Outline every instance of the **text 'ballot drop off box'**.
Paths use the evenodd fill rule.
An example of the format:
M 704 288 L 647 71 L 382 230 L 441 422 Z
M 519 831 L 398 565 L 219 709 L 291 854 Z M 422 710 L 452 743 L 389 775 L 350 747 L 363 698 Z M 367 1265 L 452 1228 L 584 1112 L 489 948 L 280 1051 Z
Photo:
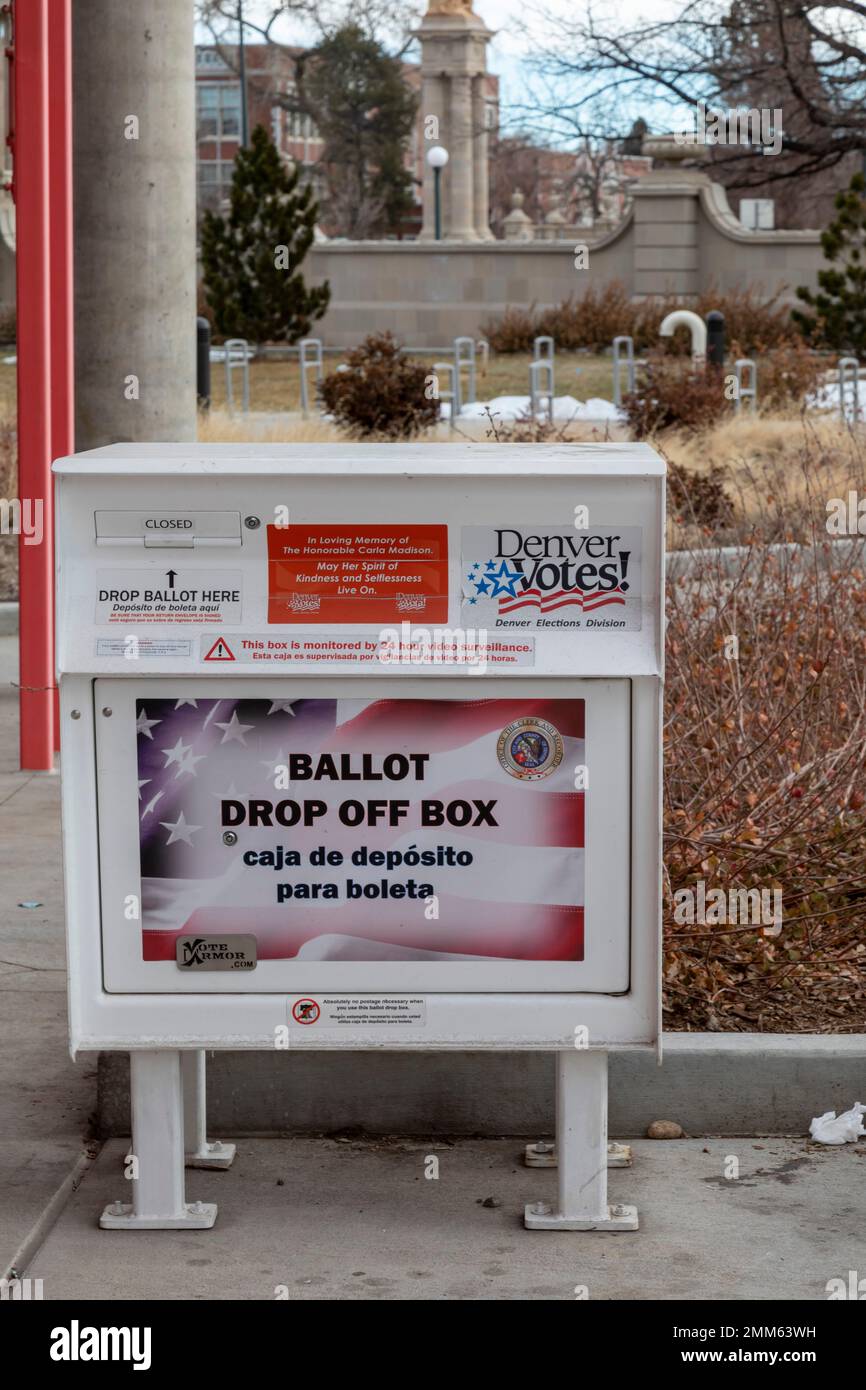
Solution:
M 279 446 L 119 445 L 57 461 L 58 662 L 61 696 L 64 839 L 72 1049 L 130 1052 L 133 1126 L 131 1201 L 109 1205 L 103 1227 L 210 1226 L 217 1207 L 185 1201 L 184 1166 L 227 1167 L 234 1149 L 205 1138 L 205 1049 L 544 1050 L 556 1053 L 558 1203 L 526 1207 L 530 1228 L 635 1230 L 637 1211 L 607 1201 L 607 1051 L 658 1046 L 660 994 L 660 825 L 664 464 L 648 445 L 342 445 Z

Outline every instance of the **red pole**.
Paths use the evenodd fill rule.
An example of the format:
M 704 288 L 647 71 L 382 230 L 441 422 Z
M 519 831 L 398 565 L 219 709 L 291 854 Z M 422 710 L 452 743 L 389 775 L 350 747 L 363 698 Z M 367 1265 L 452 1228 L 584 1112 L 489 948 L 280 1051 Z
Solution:
M 22 770 L 53 770 L 54 728 L 53 580 L 53 500 L 51 482 L 51 356 L 49 310 L 51 276 L 48 150 L 48 0 L 16 0 L 13 11 L 14 122 L 13 133 L 13 193 L 16 201 L 18 458 L 19 477 L 18 492 L 24 524 L 19 538 L 20 757 Z M 43 525 L 39 544 L 32 523 L 41 515 Z
M 51 410 L 50 427 L 50 458 L 54 460 L 74 452 L 73 251 L 72 108 L 71 29 L 71 0 L 48 0 L 48 119 L 49 125 L 48 168 L 51 241 L 49 297 Z M 59 696 L 54 690 L 54 747 L 59 748 Z

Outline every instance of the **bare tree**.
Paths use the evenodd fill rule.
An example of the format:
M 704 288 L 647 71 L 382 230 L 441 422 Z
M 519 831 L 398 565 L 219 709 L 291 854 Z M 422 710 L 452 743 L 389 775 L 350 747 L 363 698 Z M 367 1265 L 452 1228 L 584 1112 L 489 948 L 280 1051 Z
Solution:
M 836 167 L 850 154 L 866 151 L 866 6 L 863 0 L 679 0 L 663 17 L 625 23 L 587 1 L 583 14 L 544 14 L 549 39 L 537 62 L 540 73 L 559 91 L 558 113 L 574 118 L 600 98 L 615 102 L 626 120 L 664 102 L 681 113 L 701 101 L 716 109 L 745 104 L 782 110 L 781 158 L 768 159 L 749 145 L 731 144 L 706 147 L 706 162 L 731 168 L 726 182 L 741 189 L 755 188 Z
M 325 141 L 313 176 L 320 196 L 337 231 L 354 239 L 370 236 L 389 204 L 389 199 L 360 168 L 346 169 L 343 150 L 335 160 L 335 145 L 344 143 L 325 134 L 334 125 L 331 108 L 322 104 L 322 87 L 315 79 L 315 53 L 349 28 L 358 30 L 364 38 L 378 45 L 396 64 L 415 42 L 412 31 L 419 17 L 417 6 L 398 0 L 274 0 L 256 20 L 244 15 L 244 32 L 272 48 L 276 59 L 272 71 L 261 75 L 247 72 L 247 84 L 273 106 L 309 119 Z M 198 0 L 197 13 L 200 23 L 208 30 L 220 55 L 231 70 L 238 74 L 238 0 Z M 313 31 L 314 41 L 309 48 L 287 43 L 280 35 L 285 22 L 293 19 Z

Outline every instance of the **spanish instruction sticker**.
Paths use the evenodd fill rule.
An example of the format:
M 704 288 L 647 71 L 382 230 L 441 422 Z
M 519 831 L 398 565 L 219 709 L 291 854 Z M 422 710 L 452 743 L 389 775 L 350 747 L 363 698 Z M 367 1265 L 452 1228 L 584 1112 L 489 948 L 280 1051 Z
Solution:
M 404 1026 L 426 1026 L 426 997 L 393 996 L 353 996 L 303 997 L 290 1001 L 289 1020 L 299 1026 L 308 1026 L 319 1023 L 325 1026 L 385 1027 Z
M 129 660 L 183 657 L 190 657 L 192 653 L 192 640 L 140 638 L 134 633 L 122 638 L 98 638 L 96 642 L 96 656 L 106 658 L 123 657 Z
M 520 628 L 532 631 L 592 630 L 639 630 L 641 626 L 641 528 L 594 526 L 581 531 L 573 527 L 532 524 L 497 527 L 467 527 L 462 529 L 462 622 L 486 629 Z
M 329 633 L 296 631 L 288 636 L 271 633 L 219 636 L 209 633 L 200 638 L 201 661 L 212 663 L 216 661 L 307 666 L 311 665 L 325 666 L 348 663 L 386 668 L 426 668 L 476 671 L 535 665 L 534 638 L 526 636 L 515 637 L 475 630 L 423 628 L 404 623 L 386 632 L 374 630 L 362 633 Z
M 338 526 L 311 524 L 268 527 L 268 622 L 273 624 L 393 622 L 404 620 L 448 623 L 448 550 L 446 525 Z
M 98 571 L 95 620 L 98 625 L 133 624 L 173 624 L 218 625 L 240 623 L 242 610 L 242 573 L 238 571 L 190 569 L 174 569 L 167 561 L 165 569 Z

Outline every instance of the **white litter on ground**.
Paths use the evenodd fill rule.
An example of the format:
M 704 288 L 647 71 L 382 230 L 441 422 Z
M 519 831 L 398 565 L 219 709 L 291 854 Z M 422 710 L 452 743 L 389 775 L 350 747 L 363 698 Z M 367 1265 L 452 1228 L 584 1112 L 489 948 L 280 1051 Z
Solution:
M 863 1123 L 863 1118 L 866 1106 L 856 1101 L 854 1106 L 848 1111 L 837 1116 L 835 1111 L 829 1111 L 819 1117 L 813 1118 L 810 1125 L 809 1133 L 814 1141 L 826 1145 L 841 1145 L 848 1142 L 854 1142 L 866 1133 Z
M 553 419 L 558 422 L 596 420 L 621 421 L 626 417 L 611 401 L 595 397 L 583 403 L 570 395 L 554 397 Z M 498 422 L 513 421 L 530 418 L 531 396 L 517 396 L 503 395 L 488 401 L 477 401 L 465 404 L 459 413 L 457 419 L 471 419 L 486 418 L 487 412 Z M 450 418 L 450 402 L 442 401 L 441 406 L 441 415 L 444 420 Z M 537 412 L 536 419 L 547 419 L 546 403 Z

